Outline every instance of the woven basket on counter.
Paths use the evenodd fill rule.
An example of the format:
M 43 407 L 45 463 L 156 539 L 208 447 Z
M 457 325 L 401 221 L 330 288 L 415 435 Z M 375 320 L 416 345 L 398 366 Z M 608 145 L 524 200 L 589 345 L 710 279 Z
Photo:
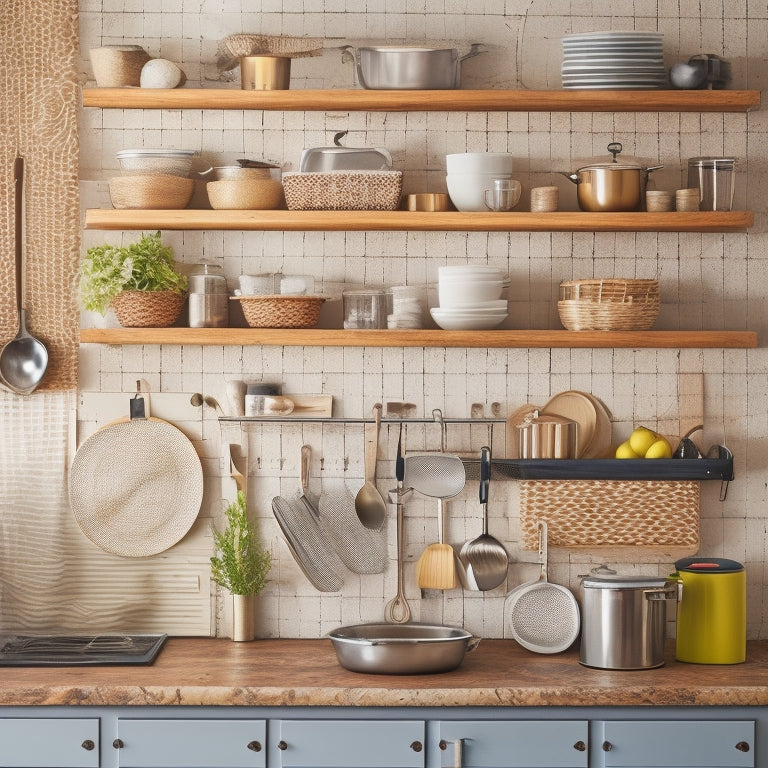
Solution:
M 594 278 L 590 279 L 565 281 L 560 284 L 560 298 L 557 305 L 561 322 L 566 329 L 575 331 L 586 330 L 618 331 L 623 330 L 647 330 L 652 327 L 660 311 L 659 280 Z
M 286 203 L 289 210 L 396 210 L 400 202 L 403 180 L 401 171 L 332 171 L 324 172 L 285 173 L 282 178 Z
M 240 302 L 245 319 L 250 327 L 267 328 L 313 328 L 318 324 L 321 307 L 326 298 L 319 296 L 293 295 L 259 295 L 257 296 L 235 296 L 230 299 Z
M 113 309 L 118 320 L 123 327 L 167 327 L 173 325 L 180 315 L 184 304 L 185 296 L 174 291 L 123 291 L 115 296 L 111 303 Z
M 681 555 L 695 553 L 699 546 L 699 519 L 700 481 L 552 480 L 527 480 L 520 483 L 520 517 L 523 550 L 538 549 L 538 520 L 545 520 L 548 525 L 548 539 L 551 546 L 571 548 L 610 547 L 662 547 Z

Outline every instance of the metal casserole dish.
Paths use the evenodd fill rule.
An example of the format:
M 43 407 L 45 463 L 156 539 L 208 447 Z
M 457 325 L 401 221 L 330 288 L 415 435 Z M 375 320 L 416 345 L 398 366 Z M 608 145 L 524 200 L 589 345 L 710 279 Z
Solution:
M 480 44 L 472 44 L 469 54 L 460 57 L 457 48 L 434 48 L 421 46 L 393 45 L 374 46 L 355 48 L 351 46 L 345 46 L 342 61 L 354 61 L 358 82 L 365 89 L 439 90 L 460 88 L 460 66 L 461 62 L 482 52 Z
M 336 628 L 327 635 L 332 641 L 340 665 L 350 671 L 374 674 L 426 674 L 450 671 L 459 666 L 463 660 L 465 653 L 475 649 L 481 640 L 463 629 L 443 626 L 414 623 L 400 625 L 383 623 L 379 624 L 363 624 Z

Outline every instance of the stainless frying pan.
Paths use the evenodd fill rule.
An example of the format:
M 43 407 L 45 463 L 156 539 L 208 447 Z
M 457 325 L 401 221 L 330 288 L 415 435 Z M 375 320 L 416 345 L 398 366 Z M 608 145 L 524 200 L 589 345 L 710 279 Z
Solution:
M 145 417 L 144 399 L 138 395 L 131 400 L 130 417 L 107 424 L 84 442 L 75 455 L 69 477 L 70 502 L 76 522 L 85 536 L 104 551 L 127 557 L 144 557 L 164 551 L 182 539 L 192 526 L 199 512 L 203 495 L 203 474 L 200 460 L 191 441 L 175 426 L 161 419 Z

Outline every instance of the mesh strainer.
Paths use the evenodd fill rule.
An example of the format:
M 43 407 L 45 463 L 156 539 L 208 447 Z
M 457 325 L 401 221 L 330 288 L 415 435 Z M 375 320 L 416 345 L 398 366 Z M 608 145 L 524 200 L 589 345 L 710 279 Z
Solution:
M 580 628 L 580 616 L 578 604 L 573 593 L 563 586 L 549 582 L 547 576 L 547 527 L 545 522 L 539 522 L 540 547 L 539 552 L 541 571 L 537 581 L 521 585 L 510 592 L 505 602 L 505 624 L 513 638 L 526 649 L 539 653 L 558 653 L 570 647 L 578 636 Z

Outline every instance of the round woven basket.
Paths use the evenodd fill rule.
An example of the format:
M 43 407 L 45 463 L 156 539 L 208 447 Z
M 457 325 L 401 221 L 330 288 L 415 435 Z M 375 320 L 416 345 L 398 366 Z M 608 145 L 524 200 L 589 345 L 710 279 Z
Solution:
M 224 179 L 207 183 L 206 188 L 212 209 L 271 210 L 280 208 L 283 203 L 283 188 L 281 182 L 270 178 L 241 178 L 237 179 Z
M 126 176 L 112 177 L 109 182 L 110 197 L 113 207 L 117 209 L 183 209 L 190 203 L 194 190 L 194 179 L 168 174 L 137 174 Z
M 185 298 L 182 294 L 169 290 L 167 291 L 124 291 L 115 296 L 111 304 L 120 323 L 123 327 L 167 327 L 173 325 L 181 313 Z
M 321 308 L 325 298 L 318 296 L 265 295 L 242 297 L 230 297 L 240 302 L 245 319 L 250 327 L 269 328 L 312 328 L 317 325 Z
M 649 330 L 656 320 L 660 310 L 659 284 L 657 280 L 631 279 L 595 279 L 565 281 L 560 284 L 560 299 L 557 305 L 561 322 L 566 329 L 576 331 L 590 330 L 609 331 L 632 330 Z

